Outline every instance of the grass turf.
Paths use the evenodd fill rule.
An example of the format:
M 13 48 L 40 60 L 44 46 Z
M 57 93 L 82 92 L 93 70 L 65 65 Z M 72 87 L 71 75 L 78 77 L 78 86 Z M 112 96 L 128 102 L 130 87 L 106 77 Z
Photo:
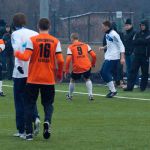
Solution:
M 52 131 L 52 136 L 50 140 L 44 140 L 42 136 L 42 123 L 41 126 L 41 131 L 39 135 L 32 141 L 25 141 L 18 138 L 14 138 L 12 135 L 15 131 L 15 117 L 12 87 L 4 87 L 4 90 L 7 95 L 5 98 L 0 97 L 0 150 L 28 150 L 26 149 L 33 150 L 97 150 L 149 150 L 150 148 L 150 101 L 144 101 L 128 99 L 122 99 L 114 98 L 113 100 L 109 100 L 104 97 L 95 96 L 95 102 L 89 102 L 87 95 L 83 95 L 75 94 L 71 103 L 65 100 L 65 93 L 56 92 L 55 105 L 55 109 L 53 118 Z M 150 88 L 145 93 L 140 93 L 137 89 L 133 92 L 128 92 L 126 93 L 119 89 L 119 96 L 133 97 L 150 99 Z M 94 88 L 94 93 L 103 94 L 107 94 L 107 88 L 105 87 L 96 85 Z M 81 92 L 86 92 L 85 84 L 76 84 L 76 91 Z M 68 88 L 66 84 L 58 85 L 57 84 L 56 89 L 61 90 L 67 90 Z M 41 118 L 43 121 L 43 112 L 42 107 L 39 99 L 38 103 L 38 107 Z M 12 85 L 12 82 L 5 81 L 4 84 Z

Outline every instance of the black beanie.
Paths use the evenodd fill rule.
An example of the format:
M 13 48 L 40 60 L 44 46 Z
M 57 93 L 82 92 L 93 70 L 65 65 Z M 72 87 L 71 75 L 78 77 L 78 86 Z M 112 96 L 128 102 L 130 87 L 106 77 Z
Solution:
M 125 23 L 126 24 L 132 25 L 132 23 L 131 19 L 128 18 Z

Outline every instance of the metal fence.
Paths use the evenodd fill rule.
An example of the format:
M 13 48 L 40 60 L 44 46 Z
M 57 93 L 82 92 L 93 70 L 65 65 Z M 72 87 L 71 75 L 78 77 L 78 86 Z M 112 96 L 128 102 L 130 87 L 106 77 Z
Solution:
M 63 42 L 69 42 L 70 40 L 70 34 L 73 32 L 78 32 L 80 35 L 80 39 L 84 41 L 85 42 L 92 43 L 97 44 L 95 43 L 100 43 L 102 40 L 103 34 L 101 30 L 101 25 L 103 21 L 108 20 L 115 22 L 116 22 L 117 25 L 119 30 L 121 30 L 123 29 L 123 25 L 125 21 L 127 18 L 131 18 L 133 21 L 134 16 L 134 12 L 122 12 L 122 16 L 117 18 L 117 13 L 115 12 L 89 12 L 89 13 L 73 16 L 68 15 L 70 16 L 63 18 L 59 18 L 55 13 L 51 16 L 52 24 L 52 33 L 56 36 L 60 38 Z

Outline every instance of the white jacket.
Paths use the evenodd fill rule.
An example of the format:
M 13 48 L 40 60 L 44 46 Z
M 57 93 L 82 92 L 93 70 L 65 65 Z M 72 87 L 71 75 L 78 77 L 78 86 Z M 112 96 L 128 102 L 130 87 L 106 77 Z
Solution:
M 14 50 L 14 51 L 18 50 L 22 52 L 26 49 L 27 44 L 27 40 L 28 41 L 30 37 L 38 35 L 38 33 L 36 32 L 23 27 L 23 28 L 20 29 L 14 32 L 13 33 L 11 38 L 12 46 Z M 13 78 L 24 78 L 28 76 L 28 69 L 29 61 L 27 62 L 20 60 L 17 58 L 15 58 L 15 64 L 13 72 Z M 17 67 L 18 69 L 18 66 L 22 67 L 22 68 L 24 72 L 24 74 L 22 74 L 18 71 Z
M 125 52 L 125 48 L 121 40 L 119 35 L 116 31 L 112 30 L 107 34 L 106 35 L 107 51 L 106 50 L 105 56 L 105 60 L 116 60 L 120 59 L 120 54 Z

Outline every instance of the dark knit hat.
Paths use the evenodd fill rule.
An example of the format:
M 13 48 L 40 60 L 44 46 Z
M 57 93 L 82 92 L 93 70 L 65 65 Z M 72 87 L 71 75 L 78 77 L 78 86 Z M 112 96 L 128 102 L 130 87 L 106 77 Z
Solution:
M 128 18 L 125 23 L 126 24 L 132 25 L 132 23 L 131 19 Z

